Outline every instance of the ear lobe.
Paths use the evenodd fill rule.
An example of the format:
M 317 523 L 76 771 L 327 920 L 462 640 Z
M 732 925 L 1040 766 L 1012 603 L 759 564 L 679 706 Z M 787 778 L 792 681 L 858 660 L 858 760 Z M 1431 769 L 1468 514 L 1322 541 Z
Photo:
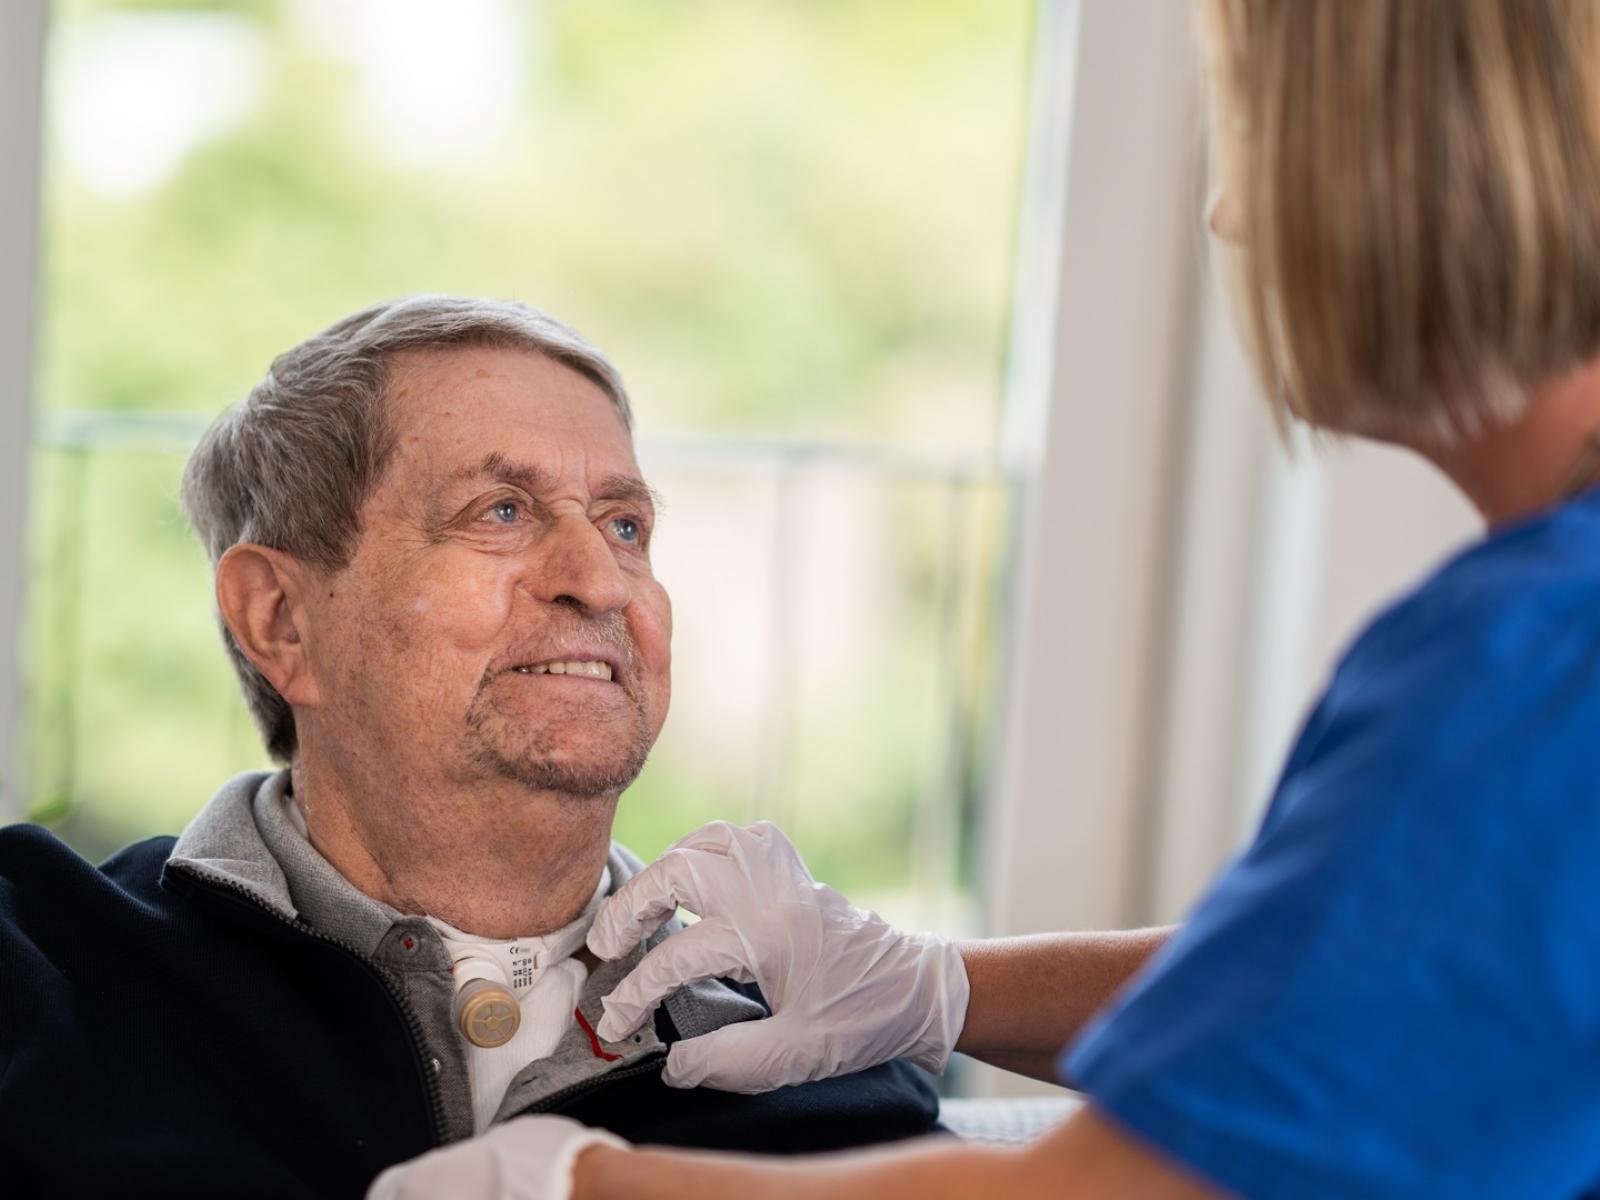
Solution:
M 283 552 L 245 542 L 229 548 L 218 563 L 215 580 L 216 596 L 221 618 L 244 654 L 292 706 L 315 707 L 319 700 L 319 691 L 298 621 L 299 564 Z

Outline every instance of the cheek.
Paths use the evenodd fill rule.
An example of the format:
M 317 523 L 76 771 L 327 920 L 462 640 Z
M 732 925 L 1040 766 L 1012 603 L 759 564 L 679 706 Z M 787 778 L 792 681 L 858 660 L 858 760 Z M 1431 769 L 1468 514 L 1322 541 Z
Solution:
M 648 594 L 635 602 L 630 618 L 636 646 L 640 655 L 644 675 L 651 685 L 647 694 L 647 711 L 654 735 L 659 735 L 670 705 L 671 687 L 670 659 L 671 654 L 672 613 L 670 600 L 663 588 L 652 580 Z
M 662 586 L 652 579 L 635 600 L 629 614 L 634 640 L 645 666 L 654 673 L 664 674 L 670 666 L 672 615 L 670 599 Z
M 391 579 L 372 589 L 362 606 L 361 623 L 364 633 L 366 670 L 380 661 L 394 664 L 405 681 L 426 688 L 441 686 L 445 677 L 458 671 L 474 675 L 482 668 L 476 657 L 461 658 L 492 644 L 508 617 L 511 589 L 498 575 L 442 564 L 440 569 L 432 569 L 405 579 Z

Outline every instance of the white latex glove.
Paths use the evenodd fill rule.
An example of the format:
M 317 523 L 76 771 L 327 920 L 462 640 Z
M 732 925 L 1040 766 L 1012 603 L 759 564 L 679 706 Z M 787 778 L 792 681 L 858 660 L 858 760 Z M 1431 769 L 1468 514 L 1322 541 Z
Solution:
M 627 1144 L 613 1135 L 558 1116 L 523 1116 L 494 1126 L 482 1135 L 428 1152 L 408 1162 L 387 1169 L 376 1178 L 366 1194 L 369 1200 L 570 1200 L 573 1168 L 579 1153 L 596 1143 L 620 1147 Z
M 692 982 L 719 977 L 758 984 L 774 1012 L 771 1018 L 735 1024 L 671 1046 L 663 1081 L 677 1087 L 705 1086 L 751 1094 L 862 1069 L 902 1056 L 936 1073 L 943 1070 L 963 1025 L 970 984 L 957 946 L 937 936 L 900 933 L 872 912 L 855 907 L 840 893 L 814 880 L 793 845 L 777 827 L 764 821 L 746 829 L 716 821 L 683 838 L 602 905 L 587 940 L 591 950 L 604 960 L 622 957 L 682 906 L 702 919 L 659 944 L 605 999 L 598 1035 L 615 1042 L 633 1034 L 663 999 Z

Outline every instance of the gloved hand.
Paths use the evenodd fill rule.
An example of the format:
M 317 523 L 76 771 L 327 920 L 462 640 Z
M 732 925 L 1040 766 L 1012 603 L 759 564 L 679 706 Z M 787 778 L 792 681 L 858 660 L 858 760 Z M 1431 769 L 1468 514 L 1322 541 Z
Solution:
M 872 912 L 855 907 L 840 893 L 814 880 L 793 845 L 777 827 L 764 821 L 746 829 L 716 821 L 685 837 L 616 892 L 600 909 L 588 938 L 589 949 L 605 960 L 623 956 L 682 906 L 702 919 L 659 944 L 605 999 L 599 1037 L 615 1042 L 633 1034 L 662 1000 L 691 982 L 720 977 L 758 984 L 773 1010 L 772 1018 L 735 1024 L 672 1046 L 662 1076 L 675 1087 L 705 1086 L 750 1094 L 858 1070 L 901 1056 L 936 1073 L 944 1069 L 962 1027 L 970 994 L 967 973 L 957 946 L 937 936 L 900 933 Z
M 384 1171 L 373 1181 L 365 1200 L 570 1200 L 573 1168 L 579 1153 L 596 1143 L 621 1147 L 627 1144 L 611 1134 L 560 1116 L 523 1116 L 492 1127 L 482 1135 L 435 1150 Z

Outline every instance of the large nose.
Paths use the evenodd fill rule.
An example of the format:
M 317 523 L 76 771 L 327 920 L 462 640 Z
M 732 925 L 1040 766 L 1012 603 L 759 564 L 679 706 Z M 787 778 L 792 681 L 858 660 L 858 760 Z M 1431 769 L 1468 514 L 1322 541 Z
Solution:
M 629 582 L 603 534 L 585 516 L 567 515 L 555 521 L 540 540 L 538 553 L 533 556 L 522 587 L 544 602 L 572 605 L 594 615 L 625 608 L 631 597 Z

